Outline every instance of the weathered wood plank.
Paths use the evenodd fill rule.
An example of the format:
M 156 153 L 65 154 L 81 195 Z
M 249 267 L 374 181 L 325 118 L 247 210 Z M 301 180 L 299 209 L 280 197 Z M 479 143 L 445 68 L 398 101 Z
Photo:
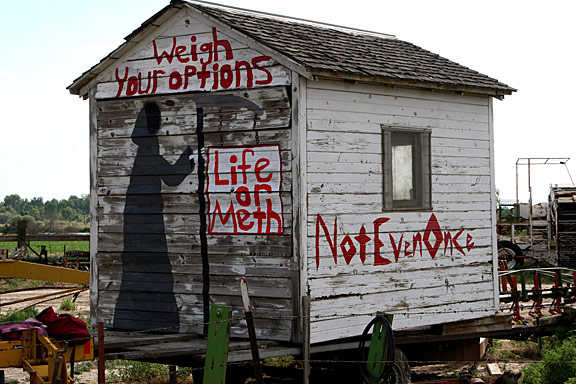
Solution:
M 99 159 L 98 164 L 100 171 L 100 176 L 127 176 L 131 174 L 134 166 L 135 157 L 108 157 Z M 139 160 L 144 163 L 149 162 L 147 169 L 139 170 L 139 175 L 151 174 L 158 175 L 162 175 L 164 171 L 165 167 L 158 164 L 154 156 L 140 156 Z M 290 151 L 286 150 L 280 153 L 282 161 L 281 166 L 282 171 L 287 172 L 291 172 L 291 166 Z M 247 158 L 244 163 L 251 166 L 251 170 L 245 172 L 250 175 L 254 175 L 254 169 L 257 159 L 251 158 Z M 180 155 L 165 155 L 163 158 L 171 164 L 175 164 Z M 189 166 L 181 166 L 181 172 L 171 171 L 171 174 L 189 174 Z M 214 172 L 211 170 L 207 170 L 206 174 L 213 178 Z M 230 171 L 221 171 L 218 173 L 229 175 Z M 172 165 L 173 171 L 177 166 Z
M 101 269 L 99 273 L 99 281 L 98 285 L 100 290 L 115 291 L 123 290 L 128 291 L 146 292 L 187 293 L 201 295 L 204 285 L 202 276 L 172 273 L 173 274 L 149 273 L 123 273 L 118 271 Z M 256 297 L 269 297 L 291 299 L 291 278 L 272 277 L 258 277 L 251 277 L 250 295 Z M 240 296 L 239 282 L 240 276 L 214 276 L 210 275 L 210 293 L 214 295 L 229 296 Z
M 417 118 L 408 116 L 401 116 L 389 115 L 383 116 L 377 121 L 364 122 L 360 121 L 348 121 L 344 116 L 340 119 L 324 120 L 320 112 L 317 116 L 311 116 L 308 125 L 308 129 L 312 131 L 337 131 L 345 133 L 355 133 L 357 132 L 375 134 L 381 133 L 383 125 L 388 126 L 427 128 L 433 128 L 437 137 L 446 137 L 451 132 L 459 136 L 464 137 L 469 134 L 485 141 L 487 124 L 481 123 L 468 123 L 463 127 L 461 123 L 457 121 L 438 119 Z
M 464 320 L 479 318 L 493 315 L 498 310 L 494 308 L 489 308 L 491 301 L 486 300 L 467 303 L 459 303 L 454 306 L 444 306 L 440 308 L 435 312 L 431 311 L 424 315 L 412 314 L 394 313 L 394 329 L 401 329 L 433 324 L 440 324 L 444 322 Z M 376 312 L 372 312 L 364 316 L 357 316 L 332 319 L 325 319 L 321 321 L 311 323 L 311 338 L 313 343 L 320 342 L 326 340 L 332 340 L 354 336 L 360 334 L 368 322 L 375 316 Z M 457 307 L 462 310 L 455 312 L 449 310 Z
M 218 269 L 222 269 L 224 275 L 228 273 L 240 274 L 245 273 L 257 274 L 259 266 L 265 271 L 270 271 L 265 276 L 288 276 L 289 270 L 293 268 L 291 257 L 289 253 L 274 255 L 268 255 L 264 253 L 244 254 L 210 252 L 210 264 Z M 186 270 L 202 264 L 198 257 L 198 253 L 192 253 L 169 254 L 165 256 L 171 264 L 172 268 Z M 97 259 L 99 264 L 107 265 L 111 268 L 120 268 L 121 260 L 121 252 L 97 253 Z M 132 264 L 129 268 L 136 270 L 144 269 L 144 267 Z M 154 262 L 154 259 L 147 261 Z
M 382 202 L 374 202 L 367 204 L 356 204 L 353 206 L 346 204 L 317 204 L 310 207 L 309 214 L 315 215 L 318 214 L 341 214 L 346 213 L 371 214 L 375 212 L 382 211 Z M 433 210 L 436 212 L 441 212 L 457 210 L 462 212 L 475 211 L 489 211 L 491 206 L 490 202 L 452 202 L 448 203 L 442 202 L 438 202 L 433 205 Z
M 173 76 L 159 76 L 153 77 L 153 70 L 144 74 L 134 82 L 133 88 L 128 88 L 130 84 L 123 85 L 129 78 L 138 76 L 138 72 L 127 70 L 125 66 L 120 73 L 117 80 L 109 82 L 101 82 L 97 84 L 96 99 L 103 99 L 122 97 L 175 93 L 182 92 L 205 91 L 210 89 L 229 90 L 251 88 L 260 84 L 271 86 L 282 86 L 289 85 L 291 81 L 291 73 L 285 67 L 278 65 L 271 65 L 269 57 L 265 60 L 269 64 L 264 64 L 255 68 L 251 66 L 246 70 L 244 66 L 238 69 L 229 68 L 222 71 L 206 71 L 203 79 L 198 79 L 197 70 L 186 75 L 185 69 Z M 221 79 L 225 76 L 230 85 L 224 86 Z M 170 88 L 169 83 L 178 84 Z
M 492 264 L 484 264 L 481 269 L 479 265 L 475 271 L 479 274 L 471 278 L 469 274 L 472 268 L 465 266 L 452 266 L 444 268 L 436 268 L 437 275 L 424 281 L 420 278 L 424 270 L 399 273 L 396 277 L 392 277 L 392 272 L 383 269 L 380 273 L 346 274 L 339 274 L 337 278 L 326 278 L 322 277 L 316 278 L 310 274 L 310 295 L 312 299 L 322 299 L 332 297 L 344 298 L 352 289 L 355 295 L 363 295 L 373 293 L 377 285 L 379 290 L 397 293 L 408 290 L 417 290 L 421 296 L 431 295 L 435 292 L 442 292 L 447 295 L 455 292 L 455 285 L 469 285 L 469 289 L 477 289 L 477 285 L 486 288 L 486 284 L 492 284 Z
M 322 106 L 327 103 L 335 101 L 363 105 L 367 104 L 386 105 L 390 105 L 408 108 L 422 108 L 424 105 L 432 110 L 441 110 L 462 112 L 463 111 L 478 114 L 486 113 L 487 104 L 485 99 L 476 97 L 471 99 L 452 95 L 442 95 L 398 88 L 396 89 L 387 89 L 380 87 L 363 84 L 360 89 L 346 88 L 336 82 L 330 82 L 326 81 L 321 84 L 314 84 L 309 87 L 308 96 L 312 106 Z
M 204 132 L 284 128 L 290 125 L 290 104 L 284 87 L 249 91 L 251 93 L 241 92 L 216 93 L 211 101 L 212 107 L 205 106 L 204 95 L 186 95 L 164 96 L 154 98 L 160 107 L 162 118 L 162 125 L 159 135 L 175 134 L 195 134 L 197 119 L 197 108 L 198 102 L 202 102 L 203 110 Z M 131 136 L 138 113 L 146 99 L 127 99 L 123 100 L 99 101 L 98 106 L 99 137 L 127 137 Z M 248 106 L 258 109 L 258 113 L 263 113 L 255 119 L 253 110 L 248 110 Z M 232 101 L 239 106 L 231 106 Z
M 463 109 L 457 110 L 452 103 L 445 103 L 441 105 L 438 103 L 433 107 L 427 104 L 419 103 L 415 102 L 410 105 L 401 105 L 404 104 L 410 104 L 405 102 L 399 105 L 393 97 L 375 96 L 368 98 L 368 95 L 362 95 L 351 101 L 310 99 L 309 104 L 309 110 L 314 118 L 316 113 L 323 111 L 329 114 L 335 111 L 350 113 L 363 116 L 381 115 L 383 106 L 393 109 L 393 114 L 415 117 L 417 116 L 430 119 L 442 119 L 467 122 L 475 122 L 487 124 L 488 120 L 485 107 L 475 107 L 474 111 L 464 110 Z M 366 118 L 365 121 L 372 121 L 372 118 Z M 403 101 L 407 99 L 400 99 Z
M 198 216 L 185 216 L 177 213 L 175 214 L 164 215 L 164 229 L 165 233 L 182 234 L 195 234 L 199 233 L 201 224 Z M 105 215 L 100 217 L 100 223 L 99 227 L 101 233 L 124 233 L 123 215 L 115 214 L 117 215 Z M 150 219 L 143 215 L 142 221 L 139 217 L 131 218 L 131 222 L 135 225 L 130 229 L 130 233 L 139 233 L 143 234 L 150 233 L 155 233 L 162 229 L 162 225 Z M 283 226 L 284 234 L 288 234 L 292 233 L 292 215 L 284 215 Z M 211 216 L 207 216 L 211 222 Z
M 334 193 L 350 193 L 352 192 L 357 195 L 368 194 L 382 194 L 382 184 L 375 182 L 371 183 L 353 182 L 348 182 L 342 179 L 338 176 L 332 181 L 316 181 L 308 183 L 308 192 L 312 194 L 323 193 L 333 194 Z M 463 184 L 437 184 L 432 184 L 432 191 L 433 195 L 445 193 L 471 193 L 486 192 L 486 184 L 480 184 L 471 185 Z M 382 201 L 381 197 L 377 200 Z
M 348 204 L 353 205 L 372 204 L 381 201 L 382 197 L 382 193 L 366 194 L 358 194 L 324 193 L 317 193 L 309 195 L 309 204 Z M 437 193 L 432 195 L 432 203 L 434 204 L 438 203 L 453 202 L 464 203 L 468 202 L 489 201 L 491 197 L 490 193 L 485 191 L 474 193 Z
M 291 234 L 277 235 L 254 235 L 250 234 L 234 235 L 228 234 L 226 235 L 214 234 L 212 235 L 207 235 L 208 244 L 212 244 L 216 246 L 242 247 L 242 246 L 258 248 L 258 246 L 291 246 Z M 181 252 L 175 249 L 188 249 L 200 245 L 200 234 L 192 234 L 166 233 L 166 243 L 173 252 Z M 123 233 L 99 233 L 98 239 L 107 245 L 101 247 L 100 251 L 113 252 L 119 249 L 122 251 L 122 244 L 126 245 L 126 241 Z M 139 252 L 158 252 L 155 247 L 158 238 L 152 236 L 148 239 L 138 236 L 138 239 L 130 243 L 133 250 Z
M 344 126 L 348 123 L 359 123 L 363 122 L 374 123 L 382 125 L 393 126 L 423 127 L 456 128 L 462 124 L 461 121 L 442 118 L 419 117 L 409 113 L 403 116 L 399 110 L 399 114 L 357 113 L 353 113 L 335 110 L 328 111 L 320 110 L 309 110 L 309 117 L 311 121 L 326 120 L 331 121 L 334 126 Z M 488 125 L 486 122 L 468 121 L 464 123 L 473 130 L 481 131 L 487 129 Z M 346 131 L 346 128 L 336 129 Z
M 483 253 L 488 248 L 482 248 L 465 255 L 459 254 L 443 253 L 437 254 L 435 259 L 431 259 L 428 254 L 407 256 L 403 255 L 396 262 L 392 252 L 387 252 L 382 256 L 390 258 L 391 264 L 377 266 L 367 262 L 363 264 L 356 261 L 350 265 L 346 264 L 344 258 L 339 258 L 337 264 L 327 258 L 323 259 L 317 270 L 315 266 L 315 260 L 309 260 L 310 267 L 309 272 L 310 279 L 323 279 L 327 280 L 318 284 L 327 284 L 328 280 L 342 276 L 366 275 L 367 279 L 378 278 L 393 281 L 399 285 L 400 290 L 415 283 L 408 278 L 413 275 L 419 277 L 431 270 L 440 271 L 431 275 L 433 279 L 443 274 L 450 273 L 450 269 L 460 270 L 460 269 L 472 271 L 469 275 L 478 272 L 478 278 L 485 280 L 486 276 L 484 272 L 491 264 Z M 417 279 L 425 284 L 426 279 Z M 371 260 L 367 254 L 367 261 Z M 491 276 L 488 280 L 492 280 Z
M 246 132 L 216 133 L 209 133 L 205 135 L 205 147 L 217 146 L 235 146 L 242 145 L 251 146 L 263 144 L 280 144 L 281 148 L 290 148 L 291 134 L 289 130 L 266 130 L 259 131 L 257 136 L 255 131 Z M 136 156 L 138 148 L 133 142 L 131 138 L 100 138 L 98 147 L 99 157 L 132 157 Z M 151 143 L 159 148 L 159 154 L 163 156 L 168 155 L 181 154 L 189 146 L 193 149 L 197 148 L 197 141 L 195 135 L 172 135 L 168 136 L 159 136 L 156 143 Z
M 204 133 L 215 133 L 227 131 L 240 132 L 246 133 L 255 130 L 259 131 L 271 129 L 279 129 L 289 127 L 290 122 L 288 109 L 267 110 L 265 118 L 259 117 L 255 120 L 253 111 L 238 111 L 226 113 L 219 113 L 217 112 L 205 114 L 203 121 L 205 128 Z M 194 114 L 180 114 L 173 116 L 163 113 L 162 127 L 159 132 L 159 136 L 175 134 L 195 134 L 197 123 L 197 116 Z M 135 120 L 134 115 L 127 118 L 111 118 L 99 120 L 99 137 L 103 138 L 126 137 L 130 137 L 134 128 Z
M 126 194 L 130 181 L 130 176 L 118 176 L 114 177 L 98 177 L 98 195 L 102 198 L 105 196 L 118 197 Z M 198 179 L 197 175 L 193 173 L 185 178 L 181 184 L 175 187 L 163 185 L 161 186 L 163 194 L 189 194 L 190 204 L 197 200 L 197 196 L 191 196 L 197 194 L 198 188 Z M 284 192 L 290 192 L 292 183 L 292 172 L 283 172 L 282 177 L 280 190 Z M 146 183 L 136 189 L 137 194 L 145 195 L 143 194 L 157 193 L 157 188 L 148 185 Z M 288 200 L 286 203 L 289 204 Z
M 477 288 L 473 283 L 470 287 L 457 285 L 454 286 L 454 290 L 448 294 L 446 290 L 441 288 L 433 288 L 428 293 L 425 289 L 419 292 L 411 291 L 400 291 L 394 293 L 395 299 L 389 302 L 383 301 L 381 294 L 370 294 L 354 296 L 347 296 L 343 299 L 339 298 L 333 298 L 311 301 L 311 310 L 314 315 L 320 317 L 341 317 L 348 314 L 354 314 L 358 308 L 362 308 L 363 313 L 374 313 L 377 311 L 383 311 L 387 313 L 404 313 L 410 316 L 410 312 L 417 314 L 422 311 L 429 312 L 440 312 L 438 307 L 454 305 L 456 303 L 468 303 L 485 300 L 483 299 L 492 293 L 491 281 L 479 284 Z M 458 306 L 455 310 L 459 310 Z
M 310 276 L 324 276 L 328 278 L 336 278 L 343 271 L 357 273 L 370 269 L 376 271 L 395 271 L 402 276 L 403 272 L 414 270 L 420 270 L 421 276 L 434 275 L 433 270 L 446 266 L 450 267 L 462 265 L 469 266 L 471 274 L 475 265 L 487 263 L 486 259 L 493 252 L 489 246 L 476 246 L 471 250 L 463 249 L 464 253 L 448 248 L 444 253 L 444 246 L 440 249 L 433 260 L 425 248 L 420 256 L 419 247 L 417 253 L 407 254 L 403 252 L 398 255 L 398 262 L 392 249 L 382 250 L 377 259 L 372 251 L 366 253 L 364 263 L 358 254 L 346 259 L 342 253 L 338 251 L 335 262 L 332 253 L 328 250 L 320 249 L 319 258 L 313 257 L 308 260 L 308 270 Z M 400 265 L 405 268 L 398 271 L 395 265 Z M 383 264 L 385 260 L 391 264 Z M 429 271 L 423 267 L 428 266 Z M 347 265 L 346 260 L 351 261 Z M 408 250 L 412 252 L 413 248 Z
M 195 218 L 199 212 L 198 197 L 196 194 L 188 193 L 163 193 L 161 201 L 153 196 L 148 195 L 145 193 L 139 193 L 135 195 L 138 199 L 140 214 L 153 213 L 158 213 L 157 209 L 161 206 L 163 209 L 162 213 L 167 214 L 188 214 Z M 124 213 L 126 202 L 126 195 L 108 195 L 98 197 L 100 204 L 98 214 L 103 215 Z M 273 192 L 281 192 L 283 211 L 285 215 L 289 215 L 292 203 L 290 192 L 271 191 Z M 221 195 L 217 193 L 213 196 Z
M 323 242 L 326 235 L 321 223 L 323 221 L 330 237 L 334 237 L 334 225 L 337 221 L 337 233 L 339 238 L 343 237 L 347 234 L 351 234 L 357 235 L 363 225 L 365 227 L 363 232 L 370 235 L 374 234 L 376 230 L 374 225 L 376 220 L 384 218 L 388 220 L 379 224 L 377 231 L 381 237 L 388 237 L 387 233 L 394 234 L 403 234 L 411 239 L 413 234 L 415 235 L 419 233 L 422 237 L 427 232 L 433 231 L 433 229 L 427 229 L 428 224 L 433 219 L 430 213 L 427 218 L 420 221 L 407 215 L 399 219 L 397 215 L 393 216 L 385 212 L 378 214 L 372 214 L 364 216 L 363 219 L 356 222 L 350 223 L 346 221 L 339 215 L 328 215 L 320 214 L 321 222 L 317 216 L 312 217 L 308 216 L 308 224 L 307 233 L 309 237 L 315 236 L 317 231 L 316 223 L 319 223 L 318 231 Z M 463 217 L 458 220 L 445 220 L 443 215 L 434 215 L 438 224 L 436 228 L 443 233 L 450 232 L 455 236 L 457 232 L 461 231 L 466 232 L 474 232 L 477 237 L 491 237 L 493 228 L 488 225 L 485 220 L 479 219 L 470 221 Z M 431 236 L 431 242 L 433 242 L 433 236 Z
M 410 225 L 414 224 L 417 227 L 424 228 L 431 215 L 430 211 L 411 211 L 395 212 L 392 211 L 384 213 L 380 212 L 375 212 L 370 215 L 357 215 L 353 213 L 338 215 L 338 222 L 342 225 L 359 228 L 360 225 L 371 223 L 376 219 L 384 216 L 390 218 L 390 222 L 397 226 L 400 225 Z M 491 215 L 491 211 L 467 212 L 464 216 L 463 212 L 457 211 L 444 212 L 440 214 L 435 211 L 433 211 L 442 227 L 449 222 L 455 222 L 456 227 L 464 228 L 468 219 L 475 220 L 484 220 L 487 226 L 490 227 L 489 222 Z M 327 224 L 334 223 L 335 215 L 328 213 L 321 215 Z M 316 215 L 309 215 L 308 218 L 309 225 L 315 225 Z
M 488 106 L 488 102 L 487 97 L 466 95 L 458 95 L 453 93 L 433 92 L 422 90 L 409 89 L 400 87 L 388 87 L 376 84 L 364 84 L 350 83 L 334 80 L 324 80 L 316 82 L 309 82 L 308 87 L 309 93 L 319 90 L 324 90 L 338 92 L 343 92 L 347 94 L 367 94 L 369 97 L 377 95 L 392 96 L 400 98 L 416 99 L 426 103 L 432 101 L 444 101 L 457 104 L 468 104 L 473 105 Z

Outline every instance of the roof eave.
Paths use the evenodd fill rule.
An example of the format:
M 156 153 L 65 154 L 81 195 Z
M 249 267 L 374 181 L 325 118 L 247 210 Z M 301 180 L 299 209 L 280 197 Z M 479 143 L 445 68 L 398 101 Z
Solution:
M 396 86 L 439 91 L 453 92 L 461 94 L 478 95 L 482 95 L 491 96 L 502 100 L 506 95 L 510 95 L 518 90 L 510 87 L 490 87 L 476 86 L 448 83 L 443 83 L 432 81 L 423 81 L 400 79 L 391 78 L 380 76 L 370 76 L 351 73 L 309 69 L 309 72 L 313 75 L 315 79 L 334 79 L 370 83 L 375 83 L 392 86 Z

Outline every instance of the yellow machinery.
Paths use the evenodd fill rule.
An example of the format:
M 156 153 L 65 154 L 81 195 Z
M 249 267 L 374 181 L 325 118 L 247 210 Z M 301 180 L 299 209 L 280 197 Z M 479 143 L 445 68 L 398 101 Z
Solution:
M 75 283 L 88 285 L 90 273 L 87 271 L 82 271 L 66 268 L 34 263 L 11 259 L 12 260 L 0 260 L 0 278 L 17 278 L 37 280 L 53 281 L 58 282 Z
M 0 341 L 0 368 L 17 367 L 21 367 L 29 373 L 32 381 L 38 384 L 70 384 L 75 382 L 68 374 L 67 367 L 67 362 L 85 361 L 94 359 L 93 347 L 93 340 L 91 337 L 85 344 L 79 345 L 70 345 L 41 335 L 34 329 L 29 329 L 24 331 L 20 340 L 8 341 Z
M 71 362 L 93 360 L 94 356 L 92 337 L 83 345 L 72 345 L 40 335 L 34 328 L 23 331 L 21 340 L 7 341 L 0 341 L 0 368 L 21 367 L 30 374 L 31 383 L 44 384 L 71 384 L 75 381 L 68 375 L 67 364 Z M 17 278 L 54 281 L 89 285 L 89 272 L 14 260 L 1 260 L 0 265 L 0 278 Z

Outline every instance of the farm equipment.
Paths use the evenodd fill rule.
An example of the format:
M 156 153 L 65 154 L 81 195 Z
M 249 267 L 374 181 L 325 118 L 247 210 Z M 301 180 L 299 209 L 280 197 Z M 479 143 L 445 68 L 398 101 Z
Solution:
M 571 268 L 576 268 L 576 187 L 565 187 L 551 186 L 548 203 L 539 204 L 532 208 L 529 214 L 524 204 L 501 204 L 498 208 L 498 220 L 499 234 L 509 229 L 510 237 L 500 237 L 498 244 L 499 260 L 507 262 L 508 269 L 513 269 L 524 264 L 524 259 L 528 257 L 557 266 Z M 517 235 L 517 229 L 526 228 L 526 235 L 523 239 Z
M 0 278 L 16 278 L 36 280 L 42 280 L 58 282 L 75 283 L 89 285 L 90 272 L 86 271 L 82 271 L 66 268 L 16 260 L 0 260 Z
M 566 303 L 572 303 L 576 301 L 576 271 L 568 268 L 529 268 L 520 270 L 512 271 L 505 270 L 506 266 L 502 264 L 499 276 L 501 280 L 500 285 L 500 303 L 511 303 L 510 311 L 513 313 L 512 321 L 519 322 L 525 320 L 520 311 L 526 306 L 521 303 L 532 302 L 528 314 L 531 318 L 539 318 L 544 316 L 543 309 L 548 306 L 548 312 L 552 315 L 557 315 L 562 314 Z M 544 280 L 553 280 L 553 283 L 544 284 Z M 542 299 L 548 299 L 546 303 Z
M 43 384 L 65 384 L 74 383 L 73 377 L 74 361 L 94 360 L 92 337 L 86 342 L 77 343 L 78 340 L 64 341 L 54 339 L 42 334 L 35 328 L 23 330 L 19 339 L 0 341 L 0 368 L 21 367 L 30 374 L 30 383 Z M 17 260 L 0 260 L 0 278 L 17 278 L 81 284 L 89 285 L 89 272 Z M 87 289 L 75 287 L 67 290 L 63 295 L 69 295 Z M 54 294 L 31 297 L 27 300 L 41 299 Z M 71 375 L 68 374 L 67 366 L 70 362 Z M 7 305 L 16 303 L 2 303 Z M 59 291 L 56 295 L 63 293 Z
M 506 262 L 509 270 L 524 264 L 524 259 L 528 257 L 560 267 L 576 267 L 576 187 L 573 182 L 571 187 L 550 186 L 548 202 L 534 205 L 532 201 L 531 167 L 535 165 L 564 165 L 572 181 L 571 176 L 566 165 L 570 158 L 519 158 L 516 163 L 516 204 L 498 204 L 498 231 L 499 235 L 498 248 L 499 259 Z M 518 191 L 518 167 L 523 165 L 528 166 L 528 183 L 529 201 L 526 205 L 519 202 Z M 518 230 L 522 230 L 525 236 L 518 236 Z
M 37 329 L 28 329 L 23 331 L 19 340 L 12 340 L 0 341 L 0 368 L 21 367 L 30 374 L 30 383 L 43 384 L 70 384 L 75 382 L 73 378 L 74 362 L 92 360 L 94 359 L 92 338 L 80 345 L 68 342 L 56 340 L 40 334 Z M 69 362 L 71 367 L 69 376 L 67 366 Z

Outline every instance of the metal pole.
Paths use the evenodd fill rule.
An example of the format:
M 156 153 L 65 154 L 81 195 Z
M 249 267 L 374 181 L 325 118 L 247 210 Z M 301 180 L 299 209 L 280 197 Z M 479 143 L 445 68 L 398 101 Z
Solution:
M 105 384 L 105 369 L 104 346 L 104 328 L 102 322 L 97 322 L 98 332 L 98 384 Z
M 531 177 L 531 160 L 532 159 L 528 158 L 528 176 L 529 198 L 529 214 L 530 236 L 530 250 L 532 257 L 534 257 L 533 240 L 533 203 L 532 198 Z
M 519 208 L 520 210 L 519 201 L 519 184 L 518 165 L 518 161 L 517 159 L 516 166 L 516 205 L 514 208 L 514 210 L 518 209 L 518 219 L 519 217 Z M 515 226 L 514 221 L 516 217 L 516 212 L 514 212 L 514 219 L 512 224 L 511 225 L 511 241 L 514 242 L 515 240 Z
M 519 183 L 518 166 L 518 161 L 517 159 L 516 166 L 516 203 L 519 204 Z

